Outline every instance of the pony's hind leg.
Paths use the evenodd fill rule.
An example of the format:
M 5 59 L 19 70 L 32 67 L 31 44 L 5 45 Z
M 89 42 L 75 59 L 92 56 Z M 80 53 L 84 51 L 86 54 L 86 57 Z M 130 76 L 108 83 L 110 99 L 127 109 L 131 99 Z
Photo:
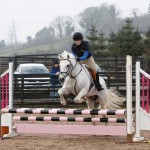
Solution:
M 86 97 L 86 102 L 88 109 L 94 109 L 95 101 L 92 99 L 88 97 Z
M 96 101 L 91 98 L 93 97 L 89 97 L 85 99 L 87 100 L 86 101 L 88 109 L 94 109 L 95 102 Z M 96 125 L 96 123 L 94 122 L 92 122 L 92 125 Z M 96 115 L 91 115 L 92 118 L 96 117 L 94 116 Z
M 99 95 L 98 99 L 99 105 L 99 109 L 107 109 L 107 96 L 105 91 L 101 91 L 101 93 Z M 107 114 L 103 115 L 102 114 L 102 118 L 106 118 L 107 116 Z M 105 125 L 107 126 L 108 124 L 106 121 Z
M 101 107 L 101 109 L 107 109 L 107 103 L 108 99 L 107 98 L 107 94 L 105 90 L 101 91 L 98 93 L 98 99 L 97 99 L 99 103 L 99 104 Z

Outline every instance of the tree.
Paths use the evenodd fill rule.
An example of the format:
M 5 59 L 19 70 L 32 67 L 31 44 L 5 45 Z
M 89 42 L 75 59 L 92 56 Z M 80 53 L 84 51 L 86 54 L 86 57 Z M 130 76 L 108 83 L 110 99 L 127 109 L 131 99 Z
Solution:
M 58 39 L 61 39 L 65 36 L 72 36 L 70 35 L 74 32 L 75 28 L 74 20 L 70 17 L 68 16 L 62 16 L 55 18 L 52 24 L 53 24 L 53 26 L 58 36 Z
M 138 29 L 138 27 L 133 33 L 132 37 L 132 41 L 134 45 L 132 47 L 132 51 L 128 53 L 130 53 L 134 56 L 140 56 L 144 54 L 144 47 L 142 38 L 140 33 Z
M 55 31 L 54 27 L 50 26 L 48 29 L 49 36 L 49 40 L 51 47 L 52 49 L 53 47 L 54 42 L 55 40 Z
M 148 29 L 145 35 L 144 44 L 145 49 L 146 53 L 146 54 L 150 56 L 150 27 L 148 27 Z
M 50 37 L 50 33 L 48 28 L 46 27 L 44 27 L 44 28 L 37 32 L 35 36 L 35 40 L 37 45 L 44 44 L 49 44 L 50 40 L 49 41 Z
M 91 51 L 94 53 L 96 53 L 97 49 L 97 44 L 96 46 L 97 43 L 96 42 L 98 39 L 98 35 L 97 37 L 98 31 L 96 29 L 95 25 L 92 23 L 91 28 L 89 30 L 89 36 L 87 36 L 88 41 L 89 39 Z
M 130 19 L 126 19 L 125 25 L 123 26 L 122 26 L 121 30 L 117 33 L 115 45 L 114 55 L 121 56 L 131 55 L 134 56 L 139 56 L 143 54 L 143 51 L 144 49 L 141 36 L 137 28 L 136 31 L 132 26 L 132 21 Z
M 96 28 L 96 24 L 97 25 L 100 18 L 98 19 L 99 16 L 98 15 L 99 7 L 88 7 L 90 8 L 86 8 L 83 12 L 78 15 L 79 19 L 78 20 L 79 25 L 84 29 L 85 29 L 86 32 L 88 32 L 91 27 L 92 24 L 94 24 Z
M 27 38 L 27 43 L 30 47 L 32 43 L 32 38 L 33 37 L 29 36 Z
M 74 21 L 71 17 L 65 17 L 64 20 L 64 34 L 67 36 L 71 36 L 71 35 L 74 31 L 75 30 Z
M 108 52 L 112 55 L 118 52 L 115 51 L 117 51 L 116 44 L 116 34 L 113 32 L 111 32 L 108 39 Z
M 62 39 L 60 38 L 62 38 L 64 33 L 63 34 L 64 21 L 64 17 L 60 16 L 60 17 L 55 18 L 52 24 L 53 24 L 54 27 L 58 36 L 58 38 Z
M 104 54 L 105 50 L 106 52 L 106 46 L 107 48 L 106 44 L 106 40 L 104 36 L 106 34 L 101 30 L 98 37 L 97 42 L 97 43 L 98 54 Z
M 86 8 L 83 12 L 78 15 L 78 22 L 81 27 L 82 28 L 86 31 L 84 32 L 88 32 L 91 27 L 91 24 L 95 23 L 94 24 L 95 26 L 99 32 L 100 32 L 102 29 L 107 37 L 112 30 L 116 32 L 118 28 L 118 22 L 119 20 L 117 16 L 118 15 L 117 10 L 114 5 L 107 5 L 105 3 L 98 7 L 92 7 Z
M 148 9 L 148 13 L 150 16 L 150 5 L 149 3 Z

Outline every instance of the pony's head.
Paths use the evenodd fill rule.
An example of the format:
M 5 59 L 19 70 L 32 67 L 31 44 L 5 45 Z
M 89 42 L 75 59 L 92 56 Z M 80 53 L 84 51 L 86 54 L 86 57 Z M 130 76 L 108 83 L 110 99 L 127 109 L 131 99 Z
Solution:
M 66 51 L 65 50 L 62 54 L 58 54 L 58 58 L 60 61 L 60 65 L 59 63 L 60 67 L 60 72 L 59 79 L 61 83 L 64 82 L 66 77 L 68 76 L 72 69 L 74 65 L 75 60 L 76 62 L 74 55 Z
M 73 54 L 68 52 L 69 51 L 65 51 L 61 54 L 58 54 L 58 58 L 60 61 L 66 59 L 75 59 L 74 55 Z

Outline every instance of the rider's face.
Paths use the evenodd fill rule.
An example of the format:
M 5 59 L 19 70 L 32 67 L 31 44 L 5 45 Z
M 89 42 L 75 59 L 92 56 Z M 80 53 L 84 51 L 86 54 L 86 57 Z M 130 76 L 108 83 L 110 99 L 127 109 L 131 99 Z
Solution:
M 55 67 L 58 67 L 60 65 L 58 64 L 54 64 Z
M 73 42 L 77 45 L 80 45 L 81 44 L 81 40 L 77 40 Z

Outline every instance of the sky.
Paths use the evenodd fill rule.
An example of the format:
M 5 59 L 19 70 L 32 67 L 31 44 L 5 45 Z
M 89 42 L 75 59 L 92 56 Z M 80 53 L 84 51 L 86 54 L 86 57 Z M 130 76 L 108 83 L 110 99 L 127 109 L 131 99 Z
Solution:
M 35 33 L 41 29 L 46 26 L 49 26 L 51 21 L 56 17 L 59 16 L 68 16 L 75 17 L 78 13 L 82 12 L 85 8 L 93 6 L 99 6 L 104 3 L 107 3 L 108 5 L 113 4 L 120 10 L 121 10 L 121 16 L 124 17 L 130 16 L 131 14 L 132 9 L 136 8 L 139 9 L 140 13 L 142 14 L 147 12 L 150 1 L 150 0 L 0 0 L 0 40 L 4 39 L 7 43 L 9 40 L 9 34 L 10 30 L 12 27 L 13 22 L 15 22 L 17 41 L 22 42 L 26 42 L 26 38 L 30 35 L 34 38 Z

